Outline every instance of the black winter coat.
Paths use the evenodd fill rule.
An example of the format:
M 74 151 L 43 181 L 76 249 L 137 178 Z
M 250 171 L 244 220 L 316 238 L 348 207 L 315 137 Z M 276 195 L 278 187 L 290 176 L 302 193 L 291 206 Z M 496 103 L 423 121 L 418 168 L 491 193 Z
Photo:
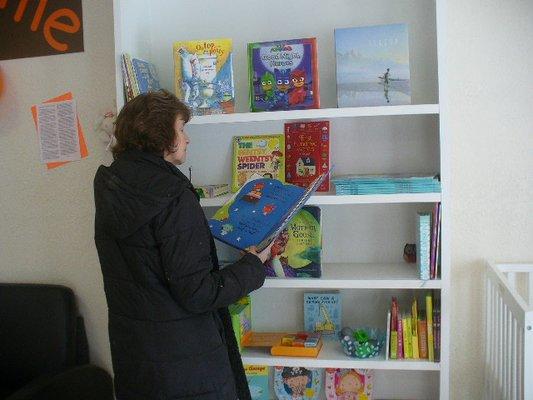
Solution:
M 265 277 L 264 266 L 256 255 L 248 254 L 235 263 L 219 271 L 214 242 L 194 189 L 187 178 L 175 167 L 158 156 L 134 150 L 123 153 L 109 167 L 99 166 L 94 183 L 96 212 L 95 221 L 95 240 L 102 270 L 109 315 L 109 332 L 117 398 L 121 400 L 174 399 L 217 400 L 246 400 L 250 397 L 227 306 L 263 285 Z

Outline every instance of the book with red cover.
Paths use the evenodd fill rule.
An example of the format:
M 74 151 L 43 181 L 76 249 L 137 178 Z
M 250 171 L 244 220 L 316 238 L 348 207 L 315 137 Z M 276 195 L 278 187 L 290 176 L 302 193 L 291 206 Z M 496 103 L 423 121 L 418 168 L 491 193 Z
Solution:
M 302 187 L 306 187 L 321 174 L 327 172 L 330 167 L 330 148 L 329 121 L 312 121 L 310 122 L 304 122 L 286 123 L 284 127 L 285 135 L 285 155 L 286 153 L 285 178 L 286 182 L 294 184 Z M 329 177 L 327 177 L 316 191 L 325 192 L 329 191 Z

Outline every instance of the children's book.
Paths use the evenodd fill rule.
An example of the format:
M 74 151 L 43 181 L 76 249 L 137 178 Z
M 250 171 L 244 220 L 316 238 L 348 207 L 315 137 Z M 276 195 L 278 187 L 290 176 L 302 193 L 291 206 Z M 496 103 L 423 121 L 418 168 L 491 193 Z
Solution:
M 285 123 L 285 151 L 286 155 L 285 178 L 286 182 L 292 183 L 300 186 L 307 187 L 312 180 L 322 173 L 327 172 L 330 166 L 330 146 L 329 121 L 316 121 L 312 122 L 307 122 Z M 329 179 L 326 179 L 318 189 L 319 192 L 325 192 L 329 191 Z
M 430 361 L 435 361 L 434 344 L 434 336 L 433 313 L 433 299 L 432 294 L 428 293 L 425 298 L 426 304 L 426 311 L 427 333 L 427 337 L 428 359 Z
M 417 262 L 420 280 L 430 280 L 430 250 L 431 245 L 430 241 L 431 221 L 431 213 L 419 212 L 417 215 L 417 222 L 416 233 L 417 243 L 416 247 L 417 255 Z
M 233 137 L 232 187 L 232 191 L 236 192 L 252 175 L 257 174 L 261 175 L 265 177 L 277 179 L 283 182 L 285 181 L 285 138 L 283 134 L 273 134 L 271 135 L 237 136 Z
M 321 275 L 321 252 L 322 248 L 321 233 L 321 211 L 319 207 L 315 206 L 304 206 L 291 220 L 288 224 L 274 240 L 274 244 L 271 249 L 271 257 L 265 264 L 267 276 L 271 277 L 286 278 L 319 278 Z
M 316 400 L 320 399 L 322 384 L 323 386 L 323 378 L 322 369 L 315 368 L 293 367 L 288 367 L 276 366 L 274 369 L 274 391 L 278 400 L 292 400 L 296 399 L 303 400 Z
M 304 329 L 307 331 L 320 333 L 325 340 L 337 340 L 341 327 L 341 297 L 339 293 L 335 292 L 331 293 L 304 293 Z
M 211 39 L 207 40 L 200 40 L 175 42 L 173 48 L 175 71 L 175 88 L 177 97 L 191 108 L 193 115 L 202 115 L 228 113 L 234 113 L 234 86 L 232 61 L 233 55 L 231 39 Z
M 410 104 L 411 100 L 408 29 L 406 24 L 385 25 L 335 29 L 336 65 L 337 89 L 338 107 L 380 106 Z
M 252 400 L 270 400 L 269 379 L 269 367 L 260 365 L 244 365 L 244 368 Z
M 246 296 L 235 303 L 230 305 L 228 308 L 231 318 L 233 330 L 234 330 L 238 346 L 240 351 L 242 347 L 242 343 L 251 333 L 252 325 L 251 312 L 251 300 L 250 296 Z
M 252 176 L 237 193 L 232 196 L 225 205 L 220 208 L 209 221 L 209 226 L 214 237 L 223 242 L 242 251 L 251 246 L 255 246 L 259 252 L 274 240 L 287 225 L 291 219 L 304 205 L 307 200 L 322 182 L 327 174 L 322 174 L 307 189 L 291 184 L 285 184 L 275 179 L 265 178 L 259 175 Z
M 372 400 L 373 384 L 373 370 L 359 369 L 340 369 L 326 368 L 325 387 L 326 400 Z
M 297 39 L 267 42 L 249 43 L 248 48 L 249 85 L 250 93 L 250 111 L 268 111 L 316 108 L 320 108 L 319 96 L 317 52 L 316 38 Z
M 134 73 L 136 82 L 140 93 L 146 93 L 159 90 L 161 88 L 157 71 L 154 65 L 147 61 L 141 59 L 135 58 L 131 59 L 133 73 Z

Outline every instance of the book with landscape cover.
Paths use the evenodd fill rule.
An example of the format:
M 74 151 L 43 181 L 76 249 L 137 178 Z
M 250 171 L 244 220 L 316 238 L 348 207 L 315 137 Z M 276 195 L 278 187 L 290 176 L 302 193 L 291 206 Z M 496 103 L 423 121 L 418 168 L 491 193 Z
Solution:
M 321 275 L 321 252 L 322 248 L 321 233 L 321 211 L 319 207 L 315 206 L 304 206 L 291 220 L 276 238 L 271 249 L 271 258 L 265 262 L 266 271 L 268 277 L 287 278 L 319 278 Z
M 285 178 L 287 182 L 305 187 L 320 174 L 329 170 L 330 158 L 329 150 L 330 146 L 329 121 L 311 121 L 305 122 L 285 123 L 285 151 L 286 155 L 285 168 Z M 325 192 L 329 191 L 329 179 L 326 179 L 317 191 L 320 192 Z
M 252 112 L 261 111 L 288 110 L 300 109 L 320 108 L 319 95 L 317 53 L 316 38 L 303 38 L 268 42 L 248 43 L 249 86 L 250 92 L 250 107 Z
M 411 104 L 411 99 L 408 28 L 406 24 L 392 24 L 390 25 L 368 26 L 349 28 L 335 29 L 336 72 L 338 107 L 381 106 Z
M 193 115 L 203 115 L 227 113 L 233 113 L 235 100 L 232 58 L 233 54 L 232 39 L 209 39 L 207 40 L 196 40 L 175 42 L 173 48 L 175 71 L 175 86 L 176 96 L 186 104 L 192 111 Z
M 234 136 L 233 141 L 232 184 L 231 188 L 234 193 L 253 175 L 257 174 L 265 177 L 277 179 L 283 182 L 285 181 L 285 138 L 283 134 L 273 134 L 269 135 Z
M 320 176 L 306 189 L 292 184 L 285 184 L 276 179 L 266 178 L 259 175 L 252 176 L 214 215 L 209 221 L 209 226 L 214 237 L 219 240 L 235 248 L 242 250 L 254 245 L 259 251 L 263 249 L 274 240 L 290 221 L 295 214 L 302 208 L 307 200 L 318 187 L 329 172 Z

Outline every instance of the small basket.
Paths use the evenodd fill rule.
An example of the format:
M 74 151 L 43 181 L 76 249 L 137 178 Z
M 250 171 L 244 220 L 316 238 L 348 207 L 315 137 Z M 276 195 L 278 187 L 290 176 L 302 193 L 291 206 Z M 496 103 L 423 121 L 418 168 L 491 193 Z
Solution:
M 362 328 L 352 329 L 348 327 L 344 327 L 339 334 L 339 338 L 342 345 L 344 353 L 351 357 L 364 359 L 365 358 L 369 358 L 377 356 L 380 352 L 385 342 L 385 336 L 382 332 L 375 328 Z

